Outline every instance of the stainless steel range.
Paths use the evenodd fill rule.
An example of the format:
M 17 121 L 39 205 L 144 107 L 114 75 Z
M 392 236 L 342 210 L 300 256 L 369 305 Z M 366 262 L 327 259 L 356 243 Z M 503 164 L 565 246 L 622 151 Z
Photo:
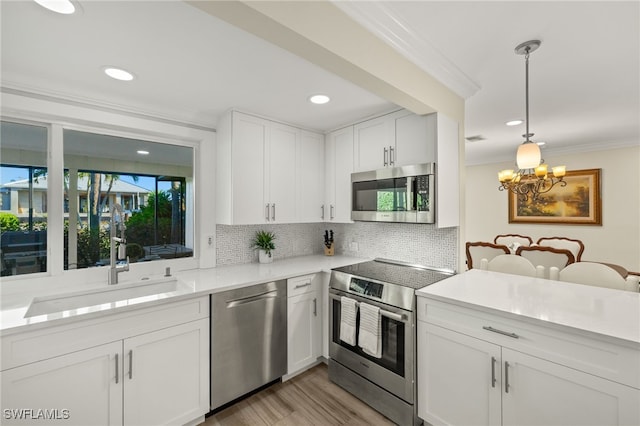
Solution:
M 431 268 L 383 259 L 376 260 L 334 269 L 330 278 L 329 379 L 364 401 L 399 425 L 413 425 L 419 423 L 416 404 L 416 363 L 415 290 L 434 283 L 452 275 L 454 271 Z M 380 308 L 381 358 L 374 357 L 364 352 L 358 344 L 360 315 L 359 310 L 356 316 L 356 341 L 355 346 L 340 340 L 341 306 L 342 296 L 355 300 L 358 307 L 361 302 Z

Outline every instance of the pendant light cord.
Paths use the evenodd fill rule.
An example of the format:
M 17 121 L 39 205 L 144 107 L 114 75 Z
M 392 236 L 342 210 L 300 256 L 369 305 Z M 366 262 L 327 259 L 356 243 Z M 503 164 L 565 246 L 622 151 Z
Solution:
M 530 142 L 529 137 L 529 57 L 530 47 L 526 47 L 525 62 L 525 98 L 526 106 L 525 104 L 526 126 L 526 135 L 525 133 L 526 142 Z

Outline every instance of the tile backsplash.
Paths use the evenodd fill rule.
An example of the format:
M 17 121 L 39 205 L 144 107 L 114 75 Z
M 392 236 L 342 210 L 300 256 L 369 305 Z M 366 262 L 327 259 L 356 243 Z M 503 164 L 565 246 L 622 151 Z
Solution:
M 275 260 L 297 256 L 323 253 L 323 237 L 325 229 L 333 229 L 335 238 L 335 253 L 357 257 L 372 258 L 378 257 L 398 260 L 430 266 L 452 269 L 457 267 L 457 248 L 458 228 L 437 229 L 435 225 L 394 223 L 356 222 L 352 224 L 323 223 L 251 225 L 240 225 L 234 226 L 216 225 L 216 257 L 217 265 L 225 265 L 257 262 L 257 251 L 252 248 L 251 241 L 259 229 L 274 232 L 276 236 L 275 244 L 276 248 L 273 252 Z

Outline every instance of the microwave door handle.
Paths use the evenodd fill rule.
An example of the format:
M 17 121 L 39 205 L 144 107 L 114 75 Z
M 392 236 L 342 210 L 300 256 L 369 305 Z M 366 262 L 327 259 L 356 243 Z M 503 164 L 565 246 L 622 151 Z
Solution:
M 417 206 L 416 187 L 416 177 L 411 177 L 407 179 L 407 189 L 406 210 L 409 211 L 417 210 Z

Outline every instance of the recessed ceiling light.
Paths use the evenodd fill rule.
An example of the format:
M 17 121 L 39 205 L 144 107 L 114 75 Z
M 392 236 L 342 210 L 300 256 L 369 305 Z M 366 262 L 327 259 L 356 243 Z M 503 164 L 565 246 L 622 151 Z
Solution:
M 149 153 L 149 151 L 143 150 L 139 150 L 138 149 L 137 154 L 144 155 L 148 155 Z
M 76 7 L 71 1 L 67 0 L 33 0 L 38 4 L 43 7 L 54 12 L 62 14 L 72 14 L 76 11 Z
M 321 94 L 317 94 L 309 97 L 309 101 L 312 103 L 317 104 L 325 104 L 329 102 L 330 101 L 330 97 L 326 95 Z
M 546 144 L 546 142 L 542 141 L 538 142 L 536 142 L 537 145 L 541 147 L 545 146 Z
M 508 126 L 514 126 L 519 125 L 523 123 L 523 120 L 519 119 L 515 120 L 512 120 L 505 123 Z
M 114 67 L 104 67 L 105 74 L 114 79 L 122 81 L 130 81 L 135 78 L 133 74 L 123 69 Z

